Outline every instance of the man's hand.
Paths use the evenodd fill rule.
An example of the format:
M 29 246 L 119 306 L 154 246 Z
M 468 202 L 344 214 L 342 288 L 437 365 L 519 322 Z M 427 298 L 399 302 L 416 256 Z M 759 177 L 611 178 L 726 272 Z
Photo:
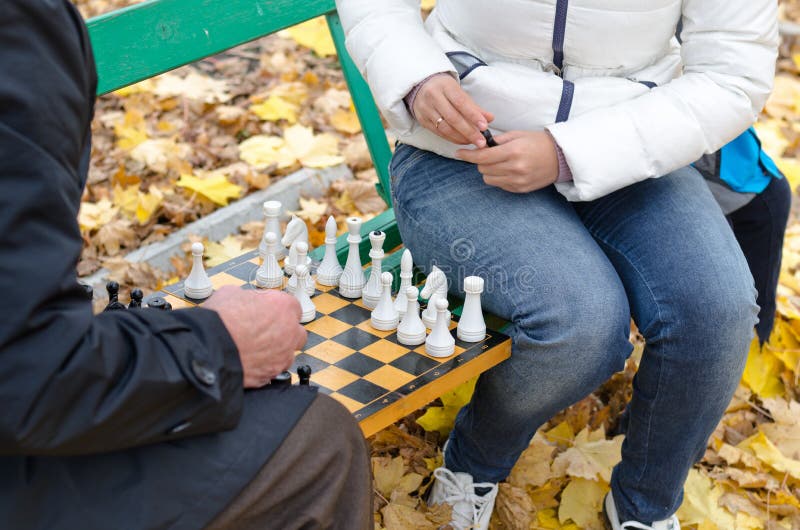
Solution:
M 543 188 L 555 182 L 558 177 L 559 168 L 555 142 L 547 132 L 541 131 L 532 132 L 513 131 L 494 137 L 499 146 L 472 150 L 458 150 L 456 154 L 460 159 L 478 165 L 479 172 L 484 175 L 484 183 L 515 193 L 526 193 Z
M 203 308 L 217 311 L 238 348 L 243 369 L 245 388 L 256 388 L 265 385 L 274 377 L 291 366 L 296 351 L 302 348 L 306 341 L 306 332 L 300 323 L 301 311 L 299 303 L 293 296 L 277 291 L 258 292 L 241 290 L 232 286 L 225 286 L 218 290 L 203 304 Z
M 413 107 L 414 116 L 420 124 L 439 136 L 451 142 L 462 145 L 473 144 L 480 148 L 486 146 L 486 142 L 480 131 L 485 130 L 494 118 L 492 114 L 480 108 L 450 74 L 433 76 L 422 85 L 414 100 Z

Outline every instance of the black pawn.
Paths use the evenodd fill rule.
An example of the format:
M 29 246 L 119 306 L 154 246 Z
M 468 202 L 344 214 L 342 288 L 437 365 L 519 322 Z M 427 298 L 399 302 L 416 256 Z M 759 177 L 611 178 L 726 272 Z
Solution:
M 299 384 L 307 386 L 310 385 L 310 379 L 312 370 L 309 365 L 302 365 L 297 368 L 297 372 L 299 379 Z
M 127 309 L 141 308 L 144 295 L 141 289 L 136 288 L 131 291 L 130 298 L 130 302 Z
M 152 297 L 148 303 L 148 307 L 150 308 L 168 311 L 173 309 L 172 308 L 171 304 L 161 297 Z
M 104 308 L 104 312 L 106 311 L 125 310 L 126 308 L 123 304 L 118 301 L 119 287 L 118 283 L 114 281 L 109 281 L 106 285 L 106 289 L 108 293 L 109 299 L 108 305 Z
M 291 375 L 289 371 L 284 371 L 271 380 L 270 384 L 276 387 L 282 387 L 291 385 Z
M 94 295 L 92 286 L 87 284 L 80 284 L 83 290 L 87 300 L 93 300 Z

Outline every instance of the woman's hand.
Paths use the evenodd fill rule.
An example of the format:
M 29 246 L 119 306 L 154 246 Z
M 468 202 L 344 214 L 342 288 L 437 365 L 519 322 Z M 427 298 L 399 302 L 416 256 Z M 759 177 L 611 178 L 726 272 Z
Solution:
M 494 137 L 499 146 L 472 150 L 460 149 L 455 154 L 462 160 L 476 164 L 480 173 L 484 175 L 484 182 L 488 185 L 497 187 L 513 193 L 526 193 L 543 188 L 555 182 L 558 177 L 559 168 L 555 142 L 546 131 L 527 132 L 523 131 L 513 131 Z
M 432 77 L 423 84 L 415 97 L 412 110 L 418 122 L 423 126 L 444 139 L 460 145 L 473 144 L 480 148 L 486 146 L 486 142 L 480 131 L 485 130 L 494 118 L 492 114 L 480 108 L 450 74 L 445 74 Z

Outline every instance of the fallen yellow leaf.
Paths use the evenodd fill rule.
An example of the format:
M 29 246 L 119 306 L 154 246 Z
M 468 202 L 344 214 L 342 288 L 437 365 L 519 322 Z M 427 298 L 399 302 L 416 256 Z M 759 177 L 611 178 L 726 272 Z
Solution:
M 239 256 L 244 252 L 240 240 L 232 235 L 230 235 L 218 242 L 208 242 L 205 246 L 204 258 L 206 266 L 211 267 L 219 265 Z
M 564 524 L 569 519 L 582 528 L 602 528 L 602 522 L 600 516 L 603 501 L 606 493 L 609 489 L 606 485 L 595 481 L 578 478 L 573 478 L 561 494 L 561 503 L 558 510 L 558 518 L 560 523 Z
M 356 113 L 351 109 L 338 109 L 330 118 L 330 122 L 333 127 L 339 131 L 349 134 L 355 134 L 361 131 L 361 124 Z
M 800 480 L 800 461 L 792 459 L 782 454 L 778 448 L 765 436 L 764 432 L 760 431 L 758 433 L 745 440 L 738 445 L 739 448 L 750 451 L 760 460 L 768 465 L 775 470 L 781 473 L 786 473 L 796 480 Z
M 742 381 L 755 393 L 764 398 L 775 397 L 783 394 L 784 390 L 782 381 L 780 379 L 781 363 L 768 349 L 760 347 L 757 336 L 751 343 L 750 349 L 742 378 Z
M 557 456 L 552 465 L 552 471 L 557 476 L 567 475 L 573 477 L 578 477 L 590 480 L 602 479 L 606 483 L 610 482 L 612 469 L 621 458 L 621 447 L 624 435 L 615 436 L 612 440 L 600 439 L 591 439 L 597 436 L 592 434 L 587 427 L 576 436 L 573 446 Z
M 336 49 L 324 17 L 318 17 L 292 27 L 285 32 L 300 45 L 310 48 L 318 55 L 323 57 L 336 54 Z
M 110 222 L 118 212 L 119 208 L 115 206 L 107 199 L 102 199 L 96 203 L 85 201 L 81 203 L 78 218 L 80 228 L 87 231 L 96 229 Z
M 299 203 L 300 209 L 289 213 L 296 215 L 312 224 L 316 224 L 327 211 L 328 206 L 325 202 L 321 202 L 311 199 L 300 198 Z
M 126 150 L 130 150 L 138 145 L 148 139 L 145 122 L 141 113 L 131 110 L 126 112 L 122 121 L 114 125 L 114 131 L 117 138 L 117 146 L 122 149 Z
M 288 101 L 279 96 L 271 95 L 267 100 L 261 103 L 255 104 L 250 107 L 251 111 L 262 120 L 273 121 L 285 120 L 292 125 L 297 122 L 297 114 L 300 107 L 296 104 Z
M 234 199 L 239 197 L 242 191 L 241 187 L 228 181 L 224 175 L 218 174 L 210 175 L 206 178 L 199 178 L 192 175 L 183 174 L 176 183 L 177 186 L 181 186 L 193 191 L 222 206 L 227 205 L 230 199 Z
M 696 469 L 691 469 L 684 486 L 684 500 L 677 513 L 682 525 L 703 524 L 712 524 L 719 530 L 727 530 L 735 528 L 735 518 L 728 512 L 719 506 L 719 499 L 724 492 L 720 486 L 715 486 L 709 478 Z

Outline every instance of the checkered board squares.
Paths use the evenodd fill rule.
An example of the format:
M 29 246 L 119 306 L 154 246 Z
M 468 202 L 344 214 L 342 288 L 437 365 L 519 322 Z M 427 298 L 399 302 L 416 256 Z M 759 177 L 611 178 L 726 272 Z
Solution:
M 366 435 L 371 435 L 431 401 L 437 397 L 507 358 L 510 354 L 510 338 L 494 330 L 489 330 L 486 338 L 478 343 L 466 343 L 456 339 L 455 355 L 443 359 L 427 356 L 424 346 L 410 347 L 399 344 L 395 332 L 374 330 L 370 324 L 370 313 L 361 300 L 344 299 L 335 288 L 318 285 L 312 298 L 317 308 L 316 320 L 305 324 L 308 335 L 307 343 L 297 355 L 291 370 L 296 383 L 296 367 L 306 364 L 313 368 L 311 381 L 321 391 L 336 399 L 353 413 Z M 255 274 L 260 262 L 256 251 L 252 251 L 207 271 L 215 288 L 234 284 L 244 289 L 255 289 Z M 166 287 L 154 296 L 162 296 L 176 309 L 198 305 L 203 302 L 185 297 L 182 281 Z M 451 333 L 456 337 L 456 320 L 451 325 Z

